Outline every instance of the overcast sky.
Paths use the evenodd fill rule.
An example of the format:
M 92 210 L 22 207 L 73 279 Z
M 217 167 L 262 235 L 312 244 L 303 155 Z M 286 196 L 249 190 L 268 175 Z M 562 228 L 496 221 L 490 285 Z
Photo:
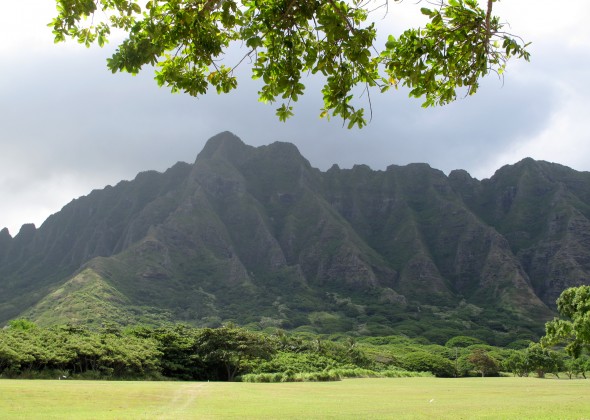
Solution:
M 315 80 L 308 81 L 308 94 L 295 107 L 296 116 L 284 124 L 275 120 L 273 106 L 257 102 L 258 84 L 245 79 L 236 93 L 220 96 L 214 92 L 198 99 L 157 88 L 150 71 L 135 77 L 125 74 L 112 74 L 106 68 L 106 58 L 114 47 L 86 49 L 72 42 L 55 45 L 48 24 L 55 11 L 54 0 L 18 0 L 2 5 L 0 17 L 0 226 L 6 226 L 14 236 L 23 223 L 35 223 L 38 228 L 47 217 L 75 198 L 150 169 L 162 171 L 179 161 L 193 162 L 208 138 L 222 131 L 231 130 L 246 143 L 255 146 L 283 140 L 294 143 L 312 165 L 326 171 L 334 162 L 345 168 L 361 162 L 375 169 L 421 161 L 447 173 L 460 167 L 479 179 L 489 177 L 500 167 L 528 156 L 566 165 L 578 170 L 590 170 L 590 47 L 590 1 L 506 0 L 496 3 L 495 12 L 511 24 L 511 31 L 531 42 L 532 62 L 511 62 L 503 83 L 493 76 L 484 81 L 478 94 L 442 108 L 423 110 L 419 100 L 409 99 L 404 91 L 372 94 L 373 120 L 365 129 L 346 130 L 338 120 L 326 121 L 318 118 L 322 104 Z M 389 32 L 398 33 L 407 21 L 418 18 L 420 6 L 407 0 L 400 6 L 390 1 L 389 14 L 380 24 L 383 38 Z

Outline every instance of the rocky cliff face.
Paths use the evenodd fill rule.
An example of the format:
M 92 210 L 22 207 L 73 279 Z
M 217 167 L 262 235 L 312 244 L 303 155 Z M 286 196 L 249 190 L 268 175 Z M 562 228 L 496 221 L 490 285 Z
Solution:
M 565 288 L 588 283 L 590 266 L 590 232 L 589 228 L 590 206 L 590 174 L 575 171 L 563 166 L 546 162 L 538 162 L 528 158 L 514 165 L 501 168 L 491 179 L 480 182 L 460 182 L 452 173 L 450 179 L 456 189 L 462 193 L 466 205 L 483 220 L 506 238 L 514 255 L 518 258 L 529 278 L 534 291 L 547 305 L 554 307 L 555 300 Z
M 323 332 L 349 331 L 361 334 L 401 334 L 429 336 L 433 341 L 465 332 L 500 342 L 536 334 L 550 315 L 555 299 L 565 287 L 585 283 L 590 265 L 590 176 L 558 165 L 530 160 L 502 168 L 490 180 L 478 181 L 462 170 L 446 175 L 422 163 L 376 171 L 360 164 L 351 169 L 332 168 L 325 173 L 313 168 L 291 144 L 277 143 L 255 149 L 228 132 L 211 138 L 193 165 L 179 163 L 164 173 L 143 172 L 130 182 L 122 182 L 71 202 L 37 229 L 27 225 L 12 239 L 6 230 L 0 231 L 0 321 L 24 314 L 45 323 L 68 321 L 95 322 L 106 317 L 122 323 L 181 321 L 211 326 L 230 319 L 243 324 L 311 329 Z

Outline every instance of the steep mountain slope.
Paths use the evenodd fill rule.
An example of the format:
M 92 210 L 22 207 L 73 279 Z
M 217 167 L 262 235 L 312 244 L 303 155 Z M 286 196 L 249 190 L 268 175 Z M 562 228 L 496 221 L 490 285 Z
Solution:
M 337 179 L 342 188 L 337 188 L 333 183 L 328 187 L 328 191 L 339 191 L 340 197 L 333 199 L 333 204 L 351 223 L 359 231 L 365 232 L 364 236 L 368 243 L 396 266 L 401 273 L 395 288 L 406 296 L 425 303 L 452 305 L 458 297 L 479 304 L 494 302 L 496 308 L 525 315 L 542 315 L 544 311 L 543 305 L 530 288 L 527 276 L 516 257 L 512 254 L 507 242 L 497 231 L 481 222 L 476 215 L 466 209 L 461 196 L 452 188 L 445 174 L 424 164 L 414 164 L 403 167 L 390 166 L 384 173 L 370 171 L 365 167 L 357 167 L 351 171 L 328 171 L 327 175 Z M 363 179 L 359 171 L 366 172 L 373 180 Z M 374 188 L 365 189 L 368 184 Z
M 497 343 L 537 334 L 552 312 L 549 308 L 563 288 L 584 282 L 590 265 L 590 242 L 587 217 L 590 213 L 590 177 L 558 165 L 528 160 L 501 169 L 489 180 L 479 181 L 460 170 L 447 176 L 423 163 L 374 171 L 362 164 L 351 169 L 332 168 L 325 173 L 313 168 L 292 144 L 277 143 L 257 148 L 247 146 L 231 133 L 222 133 L 210 139 L 193 165 L 179 163 L 164 173 L 148 172 L 71 202 L 37 229 L 26 224 L 13 239 L 6 230 L 0 231 L 0 322 L 22 315 L 46 324 L 65 321 L 96 323 L 107 321 L 159 323 L 180 321 L 212 326 L 228 320 L 260 327 L 276 326 L 328 332 L 346 331 L 361 334 L 406 333 L 440 341 L 452 335 L 469 333 Z
M 32 225 L 24 225 L 14 238 L 10 239 L 6 229 L 0 236 L 0 273 L 0 319 L 5 320 L 14 316 L 43 296 L 53 285 L 61 283 L 85 263 L 95 257 L 114 255 L 146 235 L 150 226 L 161 223 L 176 206 L 179 186 L 190 171 L 191 165 L 179 163 L 161 175 L 154 171 L 140 173 L 133 182 L 124 181 L 113 187 L 109 187 L 72 201 L 59 212 L 49 217 L 38 230 Z
M 563 289 L 588 283 L 590 278 L 590 174 L 578 172 L 563 166 L 542 161 L 538 162 L 528 158 L 514 165 L 501 168 L 491 179 L 475 183 L 464 174 L 451 173 L 449 178 L 455 189 L 461 192 L 468 207 L 507 239 L 513 252 L 517 256 L 530 279 L 535 292 L 547 305 L 552 306 Z

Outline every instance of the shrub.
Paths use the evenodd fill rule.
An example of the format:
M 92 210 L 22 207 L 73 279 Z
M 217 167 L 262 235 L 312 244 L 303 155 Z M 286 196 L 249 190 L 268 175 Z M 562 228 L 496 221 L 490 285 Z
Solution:
M 447 359 L 441 356 L 420 351 L 407 354 L 401 361 L 401 367 L 410 371 L 417 372 L 430 372 L 437 377 L 453 377 L 455 373 L 452 363 Z
M 245 374 L 237 379 L 243 382 L 258 383 L 271 383 L 284 382 L 285 375 L 282 373 L 259 373 L 257 374 Z
M 340 376 L 336 372 L 332 371 L 321 371 L 323 372 L 318 372 L 300 373 L 295 375 L 295 381 L 301 380 L 302 381 L 318 382 L 325 381 L 337 381 L 341 380 Z
M 394 367 L 391 367 L 386 370 L 379 372 L 382 377 L 391 378 L 396 378 L 417 377 L 431 377 L 434 375 L 430 372 L 413 372 L 398 368 Z
M 341 378 L 337 371 L 329 370 L 331 371 L 325 370 L 324 371 L 314 372 L 304 372 L 294 373 L 290 372 L 245 374 L 237 379 L 243 382 L 260 383 L 298 382 L 311 382 L 334 381 L 339 381 Z
M 514 350 L 523 350 L 527 348 L 531 343 L 531 341 L 527 339 L 518 339 L 514 341 L 513 341 L 506 346 L 506 348 Z
M 360 368 L 340 368 L 336 369 L 333 369 L 329 372 L 336 374 L 341 378 L 375 378 L 382 377 L 381 373 L 373 370 Z
M 477 338 L 466 336 L 457 336 L 448 340 L 445 344 L 445 346 L 451 348 L 458 347 L 463 348 L 478 344 L 485 344 L 483 341 Z
M 335 367 L 337 366 L 334 360 L 318 354 L 316 353 L 303 353 L 277 352 L 270 360 L 261 362 L 254 370 L 254 373 L 274 373 L 290 371 L 297 373 L 319 371 Z

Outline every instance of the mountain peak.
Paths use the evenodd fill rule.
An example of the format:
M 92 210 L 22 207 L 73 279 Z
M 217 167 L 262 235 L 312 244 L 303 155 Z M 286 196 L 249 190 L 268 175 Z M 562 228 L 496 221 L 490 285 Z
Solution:
M 4 227 L 1 231 L 0 229 L 0 240 L 2 240 L 6 238 L 11 239 L 12 239 L 12 237 L 8 229 L 9 228 Z
M 27 223 L 22 225 L 17 236 L 20 237 L 28 237 L 32 235 L 33 235 L 36 230 L 36 228 L 35 224 L 31 223 Z
M 300 152 L 298 148 L 294 144 L 287 142 L 280 142 L 278 141 L 265 146 L 258 149 L 263 150 L 267 153 L 269 157 L 277 162 L 281 162 L 283 163 L 290 162 L 294 162 L 303 163 L 307 167 L 311 168 L 311 164 L 309 162 Z
M 210 138 L 206 143 L 203 149 L 197 157 L 197 160 L 202 159 L 212 159 L 218 157 L 233 160 L 240 157 L 248 149 L 252 146 L 247 146 L 239 137 L 228 131 L 224 131 Z

